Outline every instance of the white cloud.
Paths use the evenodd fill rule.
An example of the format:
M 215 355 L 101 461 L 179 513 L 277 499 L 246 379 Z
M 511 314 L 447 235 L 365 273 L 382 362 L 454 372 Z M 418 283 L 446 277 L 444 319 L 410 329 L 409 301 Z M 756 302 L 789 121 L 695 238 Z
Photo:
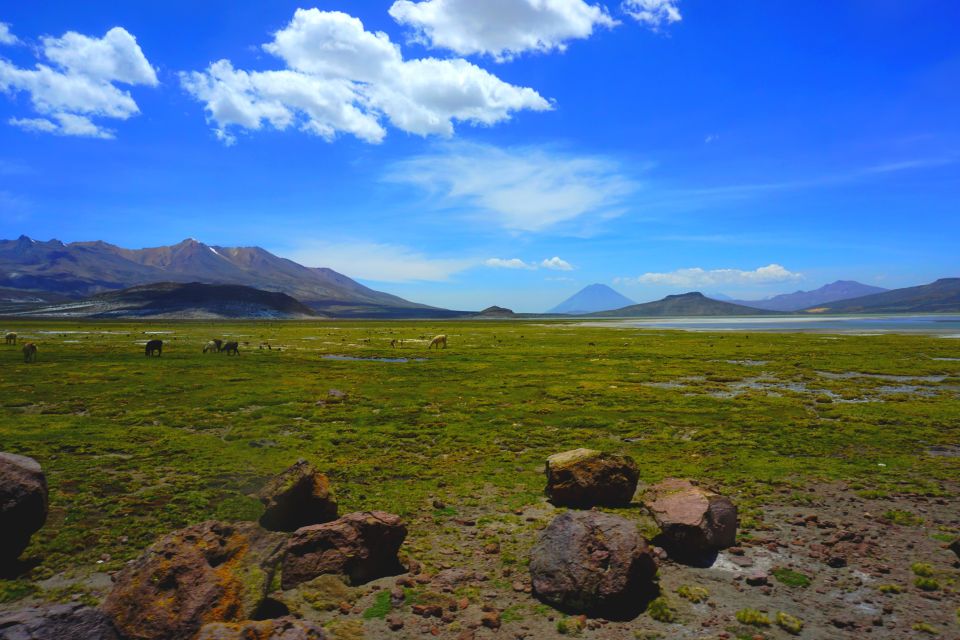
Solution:
M 0 45 L 13 45 L 19 42 L 18 38 L 11 32 L 9 23 L 0 22 Z
M 552 105 L 534 90 L 509 84 L 463 59 L 434 59 L 404 60 L 400 50 L 385 33 L 367 31 L 360 20 L 344 13 L 297 9 L 290 23 L 274 35 L 274 40 L 264 45 L 264 50 L 282 59 L 287 69 L 274 71 L 237 71 L 227 59 L 215 62 L 203 72 L 181 73 L 181 80 L 185 89 L 204 104 L 219 137 L 229 143 L 234 139 L 233 129 L 260 130 L 265 124 L 281 131 L 293 126 L 329 140 L 339 133 L 348 133 L 373 144 L 385 138 L 384 119 L 403 131 L 419 135 L 453 136 L 455 121 L 488 126 L 510 119 L 515 112 L 525 110 L 545 111 Z
M 655 30 L 663 26 L 681 21 L 682 17 L 679 10 L 679 0 L 624 0 L 621 6 L 623 11 L 641 23 L 646 25 Z
M 518 269 L 533 270 L 537 269 L 537 265 L 527 263 L 518 258 L 507 259 L 495 258 L 491 258 L 484 261 L 484 264 L 489 267 L 495 268 Z
M 570 271 L 574 269 L 572 265 L 566 261 L 556 256 L 552 258 L 545 259 L 541 262 L 541 266 L 547 269 L 563 271 Z
M 637 185 L 623 175 L 617 163 L 603 157 L 579 156 L 545 148 L 530 147 L 504 148 L 475 144 L 455 143 L 441 146 L 438 151 L 399 162 L 393 166 L 387 177 L 391 181 L 415 185 L 441 198 L 443 206 L 454 207 L 510 230 L 521 231 L 540 231 L 556 225 L 589 216 L 610 217 L 618 214 L 626 196 L 636 190 Z
M 741 284 L 771 284 L 798 280 L 802 278 L 802 274 L 789 271 L 779 264 L 772 264 L 750 271 L 731 269 L 725 269 L 705 270 L 701 268 L 689 268 L 663 273 L 647 273 L 635 278 L 617 278 L 617 282 L 623 284 L 646 284 L 676 286 L 693 286 Z
M 417 2 L 410 0 L 396 0 L 388 12 L 398 22 L 414 29 L 414 40 L 431 47 L 447 49 L 461 55 L 489 54 L 499 61 L 508 60 L 525 51 L 546 52 L 565 49 L 568 40 L 589 38 L 596 27 L 614 27 L 617 23 L 602 6 L 593 5 L 583 0 L 426 0 Z
M 477 266 L 479 260 L 463 258 L 440 258 L 430 257 L 409 247 L 379 243 L 356 242 L 335 243 L 309 243 L 293 251 L 283 254 L 290 259 L 308 266 L 331 268 L 350 277 L 381 282 L 400 283 L 422 281 L 441 282 L 462 271 Z
M 113 132 L 100 127 L 84 116 L 66 113 L 57 113 L 52 116 L 53 120 L 44 118 L 26 118 L 22 119 L 12 118 L 8 120 L 9 124 L 28 130 L 67 136 L 90 137 L 104 139 L 111 139 L 115 137 Z
M 62 38 L 42 37 L 41 54 L 54 65 L 39 63 L 32 69 L 23 69 L 0 58 L 0 90 L 11 92 L 24 91 L 29 93 L 34 110 L 47 118 L 10 119 L 9 123 L 22 128 L 62 135 L 109 138 L 114 134 L 91 121 L 92 117 L 111 118 L 125 120 L 140 112 L 130 93 L 117 87 L 114 83 L 154 86 L 158 84 L 156 75 L 133 36 L 121 27 L 114 27 L 100 40 L 69 31 Z

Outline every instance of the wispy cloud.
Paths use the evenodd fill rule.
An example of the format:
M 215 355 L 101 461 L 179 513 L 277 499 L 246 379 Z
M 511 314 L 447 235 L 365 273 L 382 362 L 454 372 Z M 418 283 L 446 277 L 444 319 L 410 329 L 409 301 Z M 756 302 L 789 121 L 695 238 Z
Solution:
M 517 258 L 508 259 L 494 258 L 487 259 L 484 263 L 487 267 L 499 268 L 532 270 L 536 270 L 540 268 L 551 270 L 564 271 L 571 271 L 575 269 L 570 263 L 557 256 L 551 258 L 543 259 L 539 264 L 531 262 L 529 263 Z
M 18 44 L 19 40 L 12 32 L 8 23 L 0 22 L 0 45 L 11 45 Z
M 624 0 L 621 6 L 622 10 L 639 22 L 648 26 L 654 30 L 658 30 L 663 26 L 682 21 L 682 16 L 679 10 L 679 0 Z
M 579 155 L 547 147 L 522 147 L 502 148 L 481 144 L 453 143 L 440 146 L 436 151 L 396 163 L 387 174 L 387 180 L 417 186 L 436 198 L 437 207 L 460 212 L 511 231 L 538 232 L 569 222 L 612 217 L 621 214 L 626 197 L 638 189 L 638 184 L 626 175 L 619 163 L 607 157 Z
M 449 280 L 453 275 L 480 264 L 480 260 L 469 258 L 430 257 L 415 249 L 398 245 L 364 242 L 312 243 L 308 242 L 291 252 L 283 252 L 287 257 L 306 266 L 331 268 L 352 278 L 393 283 L 424 282 L 441 282 Z
M 483 262 L 487 267 L 496 268 L 515 269 L 534 270 L 538 267 L 534 264 L 529 264 L 518 258 L 507 259 L 497 258 L 489 258 Z
M 770 284 L 794 281 L 802 279 L 802 274 L 790 271 L 778 264 L 771 264 L 754 270 L 726 269 L 706 270 L 698 267 L 681 269 L 670 272 L 651 272 L 635 277 L 615 278 L 617 284 L 643 284 L 690 287 L 719 285 Z

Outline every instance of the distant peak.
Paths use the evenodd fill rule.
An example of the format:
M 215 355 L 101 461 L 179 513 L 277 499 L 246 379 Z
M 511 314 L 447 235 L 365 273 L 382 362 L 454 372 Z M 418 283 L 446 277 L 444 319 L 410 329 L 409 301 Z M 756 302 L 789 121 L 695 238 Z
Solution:
M 681 294 L 669 295 L 665 297 L 669 299 L 684 298 L 706 298 L 703 293 L 696 291 L 698 292 L 689 292 Z

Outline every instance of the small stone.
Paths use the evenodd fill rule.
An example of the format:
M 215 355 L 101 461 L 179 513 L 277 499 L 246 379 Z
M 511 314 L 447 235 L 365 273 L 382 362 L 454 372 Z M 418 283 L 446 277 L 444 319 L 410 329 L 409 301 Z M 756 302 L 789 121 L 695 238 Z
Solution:
M 399 615 L 394 614 L 387 617 L 387 624 L 389 629 L 393 631 L 401 630 L 404 626 L 404 622 L 403 617 Z
M 748 585 L 755 586 L 763 586 L 768 584 L 768 575 L 764 572 L 755 572 L 746 577 L 746 581 Z
M 838 555 L 833 555 L 828 557 L 827 561 L 827 565 L 833 568 L 842 568 L 847 566 L 847 561 L 845 557 Z
M 481 618 L 481 625 L 490 629 L 499 629 L 501 625 L 501 614 L 497 611 L 486 611 Z

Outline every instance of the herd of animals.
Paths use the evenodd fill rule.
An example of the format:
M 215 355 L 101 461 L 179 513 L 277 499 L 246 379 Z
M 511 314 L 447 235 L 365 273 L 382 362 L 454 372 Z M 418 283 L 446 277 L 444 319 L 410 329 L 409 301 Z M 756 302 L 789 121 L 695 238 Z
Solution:
M 229 355 L 240 355 L 238 341 L 224 341 L 220 339 L 212 339 L 206 343 L 203 349 L 203 353 L 225 353 Z M 145 356 L 162 356 L 164 342 L 159 339 L 152 339 L 145 344 Z M 38 349 L 35 343 L 29 342 L 22 345 L 22 351 L 25 363 L 36 362 Z M 434 347 L 447 349 L 447 335 L 437 335 L 429 343 L 428 350 Z M 18 340 L 18 333 L 10 332 L 5 335 L 5 345 L 16 345 Z M 403 340 L 393 339 L 390 343 L 391 347 L 395 348 L 403 345 Z M 273 350 L 270 345 L 266 344 L 267 349 Z M 264 345 L 259 346 L 263 349 Z

